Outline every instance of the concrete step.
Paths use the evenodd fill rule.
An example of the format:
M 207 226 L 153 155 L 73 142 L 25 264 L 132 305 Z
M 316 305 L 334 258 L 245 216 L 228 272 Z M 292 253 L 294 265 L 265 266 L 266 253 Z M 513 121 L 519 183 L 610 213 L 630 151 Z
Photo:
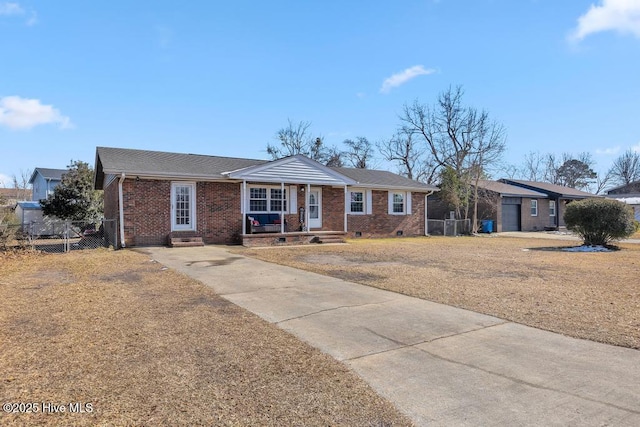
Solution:
M 320 237 L 318 241 L 318 243 L 345 243 L 345 242 L 344 238 L 337 236 L 329 236 L 325 237 Z
M 169 242 L 171 247 L 189 247 L 204 246 L 204 241 L 203 243 L 202 237 L 172 237 Z

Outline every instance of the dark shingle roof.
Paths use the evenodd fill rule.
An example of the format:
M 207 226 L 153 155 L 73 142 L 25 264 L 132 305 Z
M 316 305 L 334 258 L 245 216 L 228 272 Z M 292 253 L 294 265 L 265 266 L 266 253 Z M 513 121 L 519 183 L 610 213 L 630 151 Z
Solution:
M 501 179 L 500 181 L 510 184 L 542 192 L 554 196 L 571 199 L 580 199 L 596 197 L 601 197 L 599 196 L 573 188 L 545 182 L 541 182 L 507 179 Z
M 224 173 L 264 164 L 270 162 L 266 160 L 261 160 L 163 152 L 143 150 L 105 147 L 97 147 L 96 152 L 95 177 L 95 184 L 97 189 L 102 189 L 105 174 L 119 174 L 124 173 L 129 176 L 179 178 L 188 179 L 228 179 Z M 437 191 L 436 187 L 406 178 L 387 171 L 346 168 L 330 168 L 338 173 L 358 182 L 361 186 L 404 189 L 415 191 Z
M 101 188 L 104 174 L 118 174 L 123 173 L 130 175 L 162 177 L 217 179 L 225 179 L 222 173 L 260 164 L 265 163 L 265 160 L 257 160 L 212 156 L 130 149 L 103 147 L 97 147 L 95 168 L 97 188 Z
M 497 193 L 507 197 L 518 197 L 541 198 L 548 198 L 547 194 L 517 186 L 505 183 L 500 181 L 480 180 L 478 187 L 487 190 Z
M 36 173 L 38 173 L 46 179 L 51 180 L 58 180 L 58 181 L 62 179 L 62 175 L 68 172 L 68 169 L 60 169 L 44 168 L 36 167 L 33 172 L 31 177 L 29 183 L 33 183 L 35 179 Z
M 439 189 L 432 185 L 413 180 L 388 171 L 354 168 L 335 167 L 334 170 L 364 186 L 383 188 L 412 189 L 418 191 L 436 191 Z

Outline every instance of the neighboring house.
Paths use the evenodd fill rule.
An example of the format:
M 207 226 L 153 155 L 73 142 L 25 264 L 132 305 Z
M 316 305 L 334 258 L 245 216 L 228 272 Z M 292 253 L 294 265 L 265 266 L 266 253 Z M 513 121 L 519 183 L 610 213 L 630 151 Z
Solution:
M 265 244 L 308 243 L 330 233 L 353 236 L 416 236 L 425 234 L 426 196 L 439 189 L 386 171 L 328 167 L 301 155 L 271 161 L 102 147 L 96 149 L 95 188 L 104 190 L 104 205 L 105 219 L 118 219 L 118 246 L 159 245 L 195 235 L 205 243 L 224 243 Z M 249 234 L 255 228 L 276 233 Z M 267 229 L 260 221 L 269 221 Z
M 27 189 L 11 188 L 0 188 L 0 206 L 15 207 L 18 201 L 31 200 L 31 190 Z
M 608 190 L 606 197 L 618 200 L 630 205 L 634 210 L 634 215 L 636 220 L 640 221 L 640 180 Z
M 500 221 L 496 221 L 498 226 L 513 228 L 519 211 L 520 221 L 520 231 L 535 231 L 547 229 L 557 229 L 565 226 L 563 217 L 566 205 L 573 201 L 596 197 L 601 197 L 590 193 L 572 188 L 545 182 L 505 179 L 501 179 L 499 182 L 542 194 L 540 197 L 530 196 L 524 196 L 520 198 L 502 197 L 500 205 L 502 212 L 502 217 Z M 519 204 L 520 208 L 510 208 L 506 206 Z
M 45 199 L 52 194 L 55 188 L 62 181 L 62 175 L 69 171 L 66 169 L 60 169 L 40 168 L 38 167 L 34 169 L 34 170 L 28 183 L 32 185 L 32 201 L 39 201 Z
M 579 200 L 598 196 L 568 187 L 542 182 L 525 181 L 508 179 L 502 179 L 497 181 L 483 180 L 479 182 L 479 197 L 478 220 L 493 220 L 493 232 L 514 231 L 538 231 L 548 229 L 557 229 L 565 226 L 563 217 L 566 204 L 574 200 Z M 439 208 L 436 200 L 430 201 L 429 212 L 429 218 L 440 219 L 449 215 L 441 204 Z

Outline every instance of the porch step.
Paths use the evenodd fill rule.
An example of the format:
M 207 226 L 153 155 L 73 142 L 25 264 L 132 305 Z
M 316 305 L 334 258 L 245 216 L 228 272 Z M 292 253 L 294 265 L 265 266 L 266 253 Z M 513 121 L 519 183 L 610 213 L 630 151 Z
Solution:
M 344 238 L 339 236 L 318 236 L 318 238 L 316 242 L 320 244 L 325 243 L 344 243 L 346 242 Z
M 204 246 L 204 241 L 203 243 L 202 237 L 194 233 L 171 233 L 169 236 L 169 246 L 174 247 L 187 247 Z

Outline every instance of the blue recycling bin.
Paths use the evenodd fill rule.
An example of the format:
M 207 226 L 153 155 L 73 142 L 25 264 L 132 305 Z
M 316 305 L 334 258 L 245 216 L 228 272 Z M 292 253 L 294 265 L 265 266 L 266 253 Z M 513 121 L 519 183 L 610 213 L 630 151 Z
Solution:
M 493 220 L 482 220 L 481 222 L 482 228 L 482 232 L 487 233 L 492 233 L 493 229 Z

